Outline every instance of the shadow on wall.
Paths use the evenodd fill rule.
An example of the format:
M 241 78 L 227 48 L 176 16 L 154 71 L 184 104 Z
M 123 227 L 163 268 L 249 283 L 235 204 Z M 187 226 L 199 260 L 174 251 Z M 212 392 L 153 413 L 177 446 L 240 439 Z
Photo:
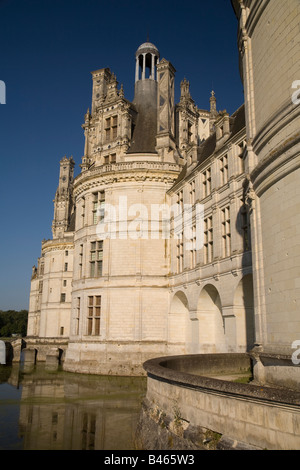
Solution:
M 242 268 L 244 272 L 248 271 L 237 286 L 234 299 L 235 313 L 237 317 L 244 317 L 245 321 L 246 343 L 246 351 L 250 351 L 255 345 L 255 336 L 254 303 L 253 280 L 253 274 L 249 272 L 249 268 L 252 264 L 251 243 L 251 234 L 250 221 L 251 203 L 247 200 L 246 195 L 247 187 L 246 189 L 247 179 L 244 184 L 244 192 L 243 203 L 238 213 L 236 223 L 236 229 L 243 240 L 243 249 Z

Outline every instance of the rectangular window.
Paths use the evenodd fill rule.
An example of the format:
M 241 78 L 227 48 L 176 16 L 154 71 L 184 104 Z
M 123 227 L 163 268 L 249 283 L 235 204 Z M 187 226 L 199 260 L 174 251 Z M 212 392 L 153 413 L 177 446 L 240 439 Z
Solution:
M 193 226 L 192 229 L 192 238 L 190 244 L 191 242 L 190 259 L 190 263 L 191 269 L 192 269 L 196 267 L 196 226 Z
M 177 273 L 179 273 L 183 271 L 183 249 L 184 247 L 183 242 L 183 238 L 181 233 L 181 236 L 178 237 L 177 242 L 176 251 L 177 249 Z
M 118 118 L 117 116 L 113 116 L 105 119 L 105 141 L 108 142 L 117 138 Z
M 101 296 L 97 295 L 98 296 L 89 296 L 88 298 L 88 302 L 87 333 L 89 335 L 100 335 L 100 330 L 101 308 Z
M 213 259 L 213 233 L 212 216 L 205 218 L 204 221 L 204 264 L 212 263 Z
M 41 263 L 40 268 L 40 275 L 44 275 L 44 263 L 45 262 Z
M 109 164 L 116 163 L 116 155 L 115 153 L 110 155 L 105 155 L 104 158 L 104 164 Z
M 79 258 L 79 278 L 83 277 L 82 276 L 82 272 L 83 260 L 83 244 L 80 245 Z
M 182 190 L 178 192 L 177 197 L 177 203 L 179 206 L 179 208 L 182 214 L 183 210 L 183 192 Z
M 91 242 L 90 255 L 90 277 L 98 277 L 102 276 L 103 253 L 103 241 L 93 241 L 95 242 Z
M 190 191 L 190 204 L 194 204 L 195 202 L 196 197 L 195 196 L 195 180 L 194 180 L 189 183 Z
M 100 221 L 104 219 L 105 213 L 105 193 L 104 191 L 100 191 L 96 193 L 93 193 L 93 224 L 95 225 Z
M 117 116 L 113 116 L 112 119 L 112 138 L 115 139 L 116 139 L 117 135 L 117 127 L 118 121 Z
M 79 333 L 80 314 L 80 301 L 81 301 L 80 297 L 77 297 L 76 310 L 76 321 L 75 334 L 78 335 Z
M 60 335 L 63 335 L 64 333 L 64 327 L 60 327 Z
M 43 281 L 39 281 L 39 293 L 41 294 L 43 290 Z
M 221 186 L 222 186 L 228 182 L 228 157 L 229 156 L 225 155 L 219 159 L 220 169 L 220 182 Z
M 209 168 L 202 173 L 203 192 L 203 199 L 211 193 L 211 168 Z
M 63 286 L 65 287 L 67 284 L 67 280 L 63 280 Z
M 223 257 L 225 257 L 230 256 L 231 252 L 231 237 L 230 216 L 230 210 L 229 206 L 221 210 L 222 235 L 222 247 Z
M 68 271 L 68 263 L 65 263 L 64 266 L 64 270 L 65 272 Z
M 66 298 L 66 294 L 65 293 L 61 293 L 61 297 L 60 302 L 63 302 L 61 303 L 65 302 Z
M 85 215 L 85 199 L 83 196 L 82 200 L 81 213 L 81 227 L 85 226 L 84 225 Z

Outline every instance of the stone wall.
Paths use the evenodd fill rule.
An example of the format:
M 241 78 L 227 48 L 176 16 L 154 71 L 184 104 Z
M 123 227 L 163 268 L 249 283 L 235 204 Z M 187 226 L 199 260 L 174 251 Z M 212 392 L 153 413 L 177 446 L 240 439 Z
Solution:
M 300 39 L 299 23 L 300 5 L 298 0 L 283 2 L 279 0 L 244 0 L 239 2 L 232 0 L 239 22 L 238 42 L 245 95 L 247 142 L 246 167 L 250 182 L 248 196 L 252 200 L 251 211 L 251 227 L 255 320 L 256 342 L 259 346 L 258 354 L 268 354 L 268 362 L 262 359 L 259 364 L 257 377 L 263 382 L 266 376 L 275 384 L 290 386 L 292 381 L 299 390 L 300 376 L 300 368 L 293 369 L 291 379 L 289 370 L 282 366 L 282 360 L 289 362 L 293 352 L 292 344 L 300 339 L 299 305 L 300 297 L 299 279 L 300 275 L 299 214 L 300 201 L 299 194 L 300 142 L 299 126 L 300 122 L 300 105 L 292 98 L 299 79 Z M 266 362 L 269 368 L 264 371 Z
M 245 366 L 251 365 L 248 355 L 227 354 L 222 361 L 222 355 L 202 355 L 184 358 L 161 358 L 148 361 L 143 365 L 148 375 L 147 392 L 142 419 L 146 427 L 156 423 L 157 434 L 168 431 L 170 439 L 163 437 L 165 447 L 174 434 L 185 448 L 210 448 L 206 445 L 211 441 L 211 448 L 256 448 L 274 450 L 291 450 L 300 448 L 300 393 L 287 390 L 258 386 L 253 383 L 246 384 L 224 380 L 224 374 L 245 370 Z M 140 447 L 146 447 L 150 437 L 143 433 L 143 426 L 140 422 L 138 436 Z M 156 436 L 156 444 L 152 439 L 151 444 L 161 449 L 161 442 Z M 212 369 L 214 377 L 195 375 L 207 373 Z M 193 373 L 189 373 L 190 362 Z M 199 368 L 194 368 L 198 360 Z M 176 370 L 185 368 L 185 372 Z M 218 361 L 221 366 L 218 371 Z

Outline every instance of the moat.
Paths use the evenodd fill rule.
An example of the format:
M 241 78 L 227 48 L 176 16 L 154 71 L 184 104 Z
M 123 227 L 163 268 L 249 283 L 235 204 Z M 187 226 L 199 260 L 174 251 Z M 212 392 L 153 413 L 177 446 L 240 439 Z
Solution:
M 60 370 L 53 372 L 42 366 L 38 366 L 26 371 L 18 365 L 8 366 L 0 365 L 0 450 L 134 450 L 134 441 L 135 431 L 141 408 L 142 401 L 146 392 L 146 379 L 141 377 L 127 377 L 95 376 L 70 373 Z

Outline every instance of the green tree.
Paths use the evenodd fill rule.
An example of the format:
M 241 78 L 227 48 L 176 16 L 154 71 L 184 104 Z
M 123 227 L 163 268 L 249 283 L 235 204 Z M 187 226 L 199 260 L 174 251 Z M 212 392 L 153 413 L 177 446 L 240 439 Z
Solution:
M 18 334 L 22 336 L 26 336 L 27 328 L 28 315 L 28 311 L 26 310 L 17 311 L 13 310 L 4 311 L 0 310 L 0 337 L 8 337 L 14 334 Z

